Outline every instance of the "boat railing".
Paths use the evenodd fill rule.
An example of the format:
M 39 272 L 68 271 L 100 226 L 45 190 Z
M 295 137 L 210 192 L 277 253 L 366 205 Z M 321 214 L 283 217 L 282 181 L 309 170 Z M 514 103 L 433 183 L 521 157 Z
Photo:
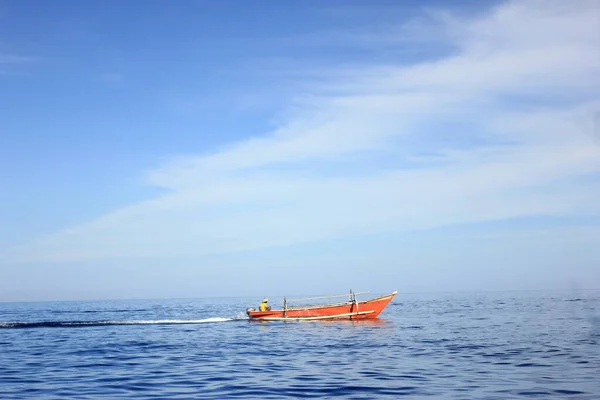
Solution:
M 307 308 L 326 307 L 330 307 L 343 305 L 347 304 L 351 301 L 350 300 L 348 301 L 332 303 L 316 303 L 310 304 L 290 305 L 286 304 L 284 307 L 288 310 L 293 309 L 303 309 Z
M 370 293 L 370 291 L 367 291 L 363 292 L 352 292 L 340 295 L 325 296 L 294 299 L 287 299 L 287 303 L 292 302 L 292 303 L 311 300 L 319 300 L 324 299 L 337 298 L 349 296 L 351 298 L 353 296 Z
M 370 293 L 369 291 L 361 292 L 353 292 L 352 289 L 349 293 L 340 295 L 323 296 L 294 299 L 289 300 L 284 297 L 284 302 L 283 309 L 284 317 L 287 313 L 287 310 L 292 309 L 298 309 L 318 307 L 325 306 L 335 306 L 342 305 L 346 304 L 350 302 L 357 303 L 356 297 L 357 295 Z M 289 305 L 289 303 L 297 303 L 305 301 L 319 300 L 345 297 L 349 295 L 349 299 L 347 301 L 331 303 L 302 304 L 298 305 Z

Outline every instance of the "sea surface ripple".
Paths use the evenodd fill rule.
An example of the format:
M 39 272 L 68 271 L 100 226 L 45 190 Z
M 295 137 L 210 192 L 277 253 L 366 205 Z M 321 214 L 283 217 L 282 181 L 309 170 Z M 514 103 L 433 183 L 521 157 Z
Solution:
M 0 303 L 0 399 L 7 399 L 102 399 L 142 398 L 147 399 L 233 399 L 330 398 L 359 399 L 389 398 L 466 399 L 600 399 L 600 291 L 577 291 L 573 292 L 521 292 L 442 294 L 399 294 L 377 320 L 361 322 L 343 321 L 286 322 L 276 321 L 261 323 L 247 320 L 243 311 L 248 307 L 257 306 L 258 298 L 192 299 L 25 303 Z

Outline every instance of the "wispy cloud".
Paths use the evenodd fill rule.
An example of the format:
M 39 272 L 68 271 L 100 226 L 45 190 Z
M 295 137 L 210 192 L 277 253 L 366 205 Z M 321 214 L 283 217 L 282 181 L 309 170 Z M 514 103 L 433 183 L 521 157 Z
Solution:
M 340 236 L 430 228 L 438 226 L 534 215 L 600 214 L 600 182 L 580 180 L 600 173 L 600 147 L 595 137 L 594 119 L 600 108 L 600 52 L 597 29 L 600 7 L 596 1 L 509 1 L 481 16 L 466 18 L 443 12 L 429 14 L 429 28 L 445 34 L 437 39 L 457 49 L 451 54 L 428 61 L 405 63 L 380 62 L 358 68 L 340 66 L 337 76 L 333 70 L 321 70 L 319 83 L 295 97 L 281 113 L 278 127 L 265 135 L 233 143 L 208 154 L 175 158 L 147 174 L 147 183 L 167 190 L 165 195 L 120 210 L 46 238 L 15 253 L 14 258 L 22 261 L 95 259 L 103 257 L 193 255 L 228 252 L 320 240 Z M 378 39 L 389 44 L 395 42 L 388 32 Z M 406 45 L 406 33 L 396 46 Z
M 28 64 L 39 61 L 39 58 L 6 53 L 0 53 L 0 72 L 5 74 L 15 70 L 14 69 L 18 65 Z
M 35 58 L 8 54 L 0 54 L 0 64 L 14 64 L 28 62 L 35 61 Z

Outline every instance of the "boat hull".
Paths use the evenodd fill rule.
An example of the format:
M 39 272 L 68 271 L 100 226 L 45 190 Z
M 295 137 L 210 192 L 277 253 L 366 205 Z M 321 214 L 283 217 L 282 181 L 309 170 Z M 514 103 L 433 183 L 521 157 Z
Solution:
M 356 320 L 377 318 L 380 314 L 396 295 L 398 291 L 394 291 L 393 293 L 383 296 L 367 300 L 355 302 L 348 301 L 342 303 L 318 305 L 302 307 L 297 306 L 286 310 L 280 309 L 261 312 L 253 309 L 245 310 L 250 319 L 259 320 L 309 320 L 332 319 L 345 319 Z

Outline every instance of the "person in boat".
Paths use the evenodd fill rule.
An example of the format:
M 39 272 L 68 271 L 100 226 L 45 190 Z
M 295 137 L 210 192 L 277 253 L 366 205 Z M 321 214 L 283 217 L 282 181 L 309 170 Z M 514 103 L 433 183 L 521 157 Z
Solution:
M 260 312 L 269 311 L 271 310 L 271 308 L 268 304 L 268 298 L 264 298 L 261 303 L 259 307 Z

